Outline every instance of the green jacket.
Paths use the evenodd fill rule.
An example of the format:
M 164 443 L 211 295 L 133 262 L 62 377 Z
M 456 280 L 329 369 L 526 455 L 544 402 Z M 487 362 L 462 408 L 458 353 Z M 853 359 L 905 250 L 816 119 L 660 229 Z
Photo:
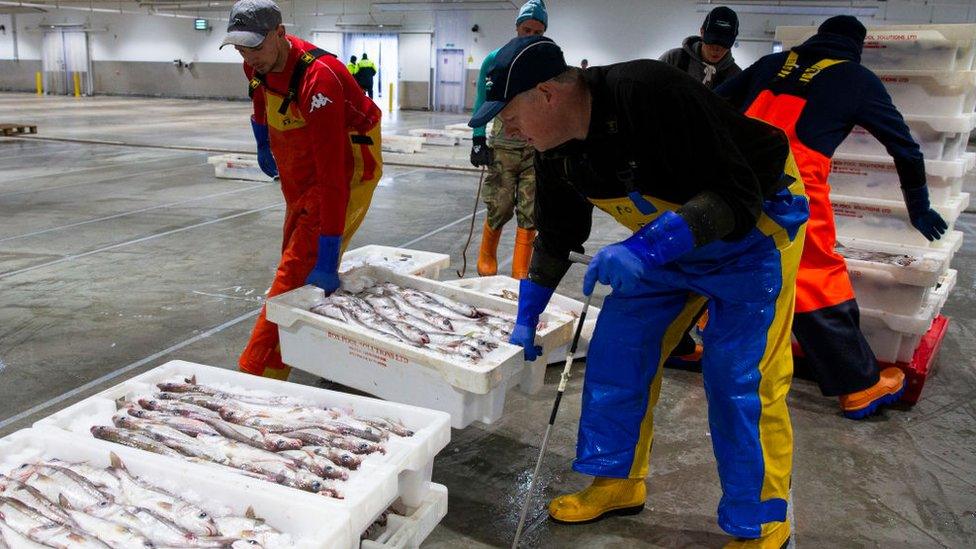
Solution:
M 522 149 L 528 146 L 526 142 L 505 137 L 502 123 L 500 119 L 496 117 L 493 122 L 492 127 L 492 132 L 489 144 L 493 147 L 509 149 Z M 476 89 L 477 91 L 473 109 L 476 112 L 485 101 L 486 97 L 486 78 L 496 56 L 498 49 L 488 52 L 485 58 L 480 69 Z M 486 136 L 486 127 L 482 126 L 473 129 L 473 136 L 480 137 Z

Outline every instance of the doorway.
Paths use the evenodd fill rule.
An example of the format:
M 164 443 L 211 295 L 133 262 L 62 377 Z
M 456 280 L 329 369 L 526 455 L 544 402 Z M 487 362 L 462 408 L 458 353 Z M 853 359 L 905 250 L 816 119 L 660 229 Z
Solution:
M 391 105 L 394 110 L 398 109 L 399 50 L 398 35 L 394 33 L 345 33 L 343 37 L 342 60 L 348 64 L 350 57 L 355 55 L 359 60 L 365 52 L 368 57 L 376 66 L 377 73 L 373 85 L 374 101 L 385 113 L 389 110 Z M 392 102 L 390 95 L 392 83 Z
M 74 27 L 61 27 L 46 29 L 43 36 L 42 49 L 43 86 L 46 93 L 58 95 L 74 95 L 76 87 L 79 94 L 90 95 L 92 91 L 88 34 L 81 26 Z
M 463 112 L 465 96 L 465 78 L 464 57 L 462 49 L 438 49 L 435 73 L 436 82 L 435 99 L 435 111 L 458 113 Z

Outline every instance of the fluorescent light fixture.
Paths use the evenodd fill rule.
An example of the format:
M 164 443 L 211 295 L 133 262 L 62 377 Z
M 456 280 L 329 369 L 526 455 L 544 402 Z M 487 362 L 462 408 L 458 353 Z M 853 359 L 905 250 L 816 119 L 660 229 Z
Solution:
M 441 2 L 427 1 L 383 2 L 373 2 L 372 7 L 378 11 L 385 12 L 441 11 L 464 11 L 487 10 L 506 10 L 515 11 L 514 5 L 508 1 L 493 0 L 483 1 L 454 0 Z
M 830 4 L 810 5 L 814 2 L 789 3 L 783 2 L 775 3 L 724 3 L 720 4 L 730 8 L 739 13 L 763 14 L 768 15 L 799 15 L 822 16 L 847 15 L 866 17 L 874 16 L 878 11 L 878 6 L 859 6 Z M 698 3 L 697 12 L 708 12 L 718 5 L 710 3 Z
M 194 30 L 207 31 L 211 29 L 211 27 L 207 19 L 197 18 L 194 21 Z

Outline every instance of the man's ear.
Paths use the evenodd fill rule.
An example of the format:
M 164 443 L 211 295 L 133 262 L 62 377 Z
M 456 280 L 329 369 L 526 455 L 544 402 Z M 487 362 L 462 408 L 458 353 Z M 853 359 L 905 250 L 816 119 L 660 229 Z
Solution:
M 286 34 L 286 29 L 284 25 L 280 24 L 276 30 L 276 33 L 280 38 L 284 38 Z
M 540 83 L 536 86 L 536 90 L 542 93 L 543 98 L 545 102 L 549 103 L 551 101 L 554 94 L 556 90 L 556 83 L 551 80 Z

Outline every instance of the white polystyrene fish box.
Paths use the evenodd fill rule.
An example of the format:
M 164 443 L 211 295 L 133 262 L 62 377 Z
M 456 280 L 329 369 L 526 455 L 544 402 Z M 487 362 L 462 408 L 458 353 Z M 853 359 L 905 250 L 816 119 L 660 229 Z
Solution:
M 835 194 L 830 197 L 838 236 L 883 242 L 924 247 L 938 246 L 938 243 L 931 243 L 911 225 L 905 204 L 901 201 L 872 199 L 839 194 Z M 948 225 L 948 231 L 952 231 L 957 220 L 969 203 L 970 194 L 963 193 L 942 205 L 931 205 L 945 220 Z
M 868 27 L 861 59 L 862 64 L 874 70 L 898 70 L 965 71 L 972 70 L 976 51 L 976 24 L 933 24 L 929 25 L 897 25 Z M 781 42 L 784 50 L 798 45 L 816 33 L 816 27 L 797 27 L 781 26 L 776 29 L 775 40 Z
M 893 158 L 889 156 L 876 156 L 854 155 L 838 153 L 833 157 L 829 179 L 829 183 L 833 192 L 842 195 L 897 201 L 903 200 L 900 182 Z M 926 179 L 931 203 L 937 205 L 946 205 L 952 200 L 957 198 L 962 191 L 966 173 L 976 166 L 976 153 L 967 153 L 959 159 L 951 161 L 925 160 Z
M 324 502 L 322 497 L 303 493 L 240 475 L 219 471 L 193 463 L 174 459 L 51 428 L 35 428 L 18 431 L 0 440 L 0 473 L 6 473 L 23 464 L 44 459 L 56 459 L 72 463 L 84 462 L 96 468 L 105 468 L 111 464 L 111 453 L 117 455 L 131 474 L 190 502 L 210 513 L 244 516 L 250 506 L 256 515 L 266 520 L 268 525 L 291 536 L 291 543 L 286 539 L 279 549 L 289 548 L 354 549 L 359 547 L 359 532 L 353 531 L 348 513 Z
M 913 115 L 904 118 L 925 159 L 936 160 L 957 160 L 964 154 L 971 132 L 976 126 L 976 114 L 968 113 L 964 115 L 944 117 Z M 883 156 L 888 154 L 881 142 L 860 126 L 855 126 L 850 134 L 837 149 L 837 153 Z
M 216 178 L 225 179 L 251 180 L 255 181 L 270 182 L 274 179 L 268 176 L 261 170 L 257 160 L 257 156 L 253 154 L 223 154 L 214 156 L 208 157 L 208 163 L 214 166 Z
M 501 417 L 507 389 L 513 376 L 523 376 L 524 362 L 521 347 L 503 343 L 476 362 L 403 343 L 374 331 L 312 313 L 309 308 L 324 297 L 322 291 L 311 285 L 271 298 L 267 303 L 267 318 L 279 326 L 282 357 L 286 364 L 386 399 L 449 412 L 454 427 L 463 428 L 475 421 L 492 423 Z M 366 278 L 436 294 L 479 308 L 493 309 L 514 316 L 517 312 L 517 303 L 432 280 L 397 273 L 381 268 L 368 266 L 343 274 L 343 285 L 357 285 Z M 551 348 L 566 344 L 572 336 L 572 318 L 543 312 L 538 336 L 543 346 Z M 521 388 L 527 392 L 534 388 L 523 382 Z
M 455 146 L 459 144 L 460 138 L 456 131 L 433 129 L 413 129 L 408 131 L 409 135 L 423 138 L 426 145 L 439 146 Z
M 385 246 L 375 245 L 369 245 L 347 251 L 343 255 L 339 271 L 344 272 L 367 265 L 373 265 L 389 269 L 399 273 L 413 275 L 433 279 L 437 279 L 441 270 L 450 264 L 450 256 L 445 254 Z
M 972 113 L 976 107 L 976 71 L 968 71 L 952 72 L 923 70 L 925 71 L 876 71 L 878 76 L 884 84 L 895 106 L 904 115 L 957 116 Z
M 365 539 L 361 542 L 360 549 L 415 549 L 420 547 L 423 542 L 446 515 L 448 504 L 448 492 L 444 486 L 432 483 L 426 500 L 416 510 L 404 516 L 392 514 L 387 518 L 389 525 L 376 539 Z
M 450 440 L 449 416 L 442 412 L 333 391 L 177 360 L 165 364 L 95 395 L 37 422 L 34 426 L 61 429 L 95 440 L 89 432 L 93 425 L 112 425 L 112 417 L 116 410 L 116 400 L 122 397 L 130 400 L 154 394 L 157 384 L 196 376 L 197 382 L 237 391 L 258 391 L 264 394 L 284 395 L 304 400 L 319 406 L 351 409 L 361 415 L 396 418 L 415 433 L 410 437 L 392 437 L 383 443 L 387 453 L 366 455 L 358 469 L 350 472 L 347 481 L 337 481 L 343 500 L 309 493 L 260 480 L 258 486 L 284 490 L 295 498 L 314 497 L 333 509 L 346 511 L 350 516 L 350 529 L 358 535 L 398 498 L 407 506 L 421 505 L 429 491 L 434 457 Z M 219 465 L 202 462 L 199 466 L 211 471 L 237 475 L 235 470 Z
M 447 281 L 445 283 L 501 298 L 510 300 L 517 303 L 520 281 L 504 275 L 477 277 Z M 552 296 L 546 310 L 554 314 L 567 315 L 574 319 L 573 326 L 574 334 L 576 327 L 576 322 L 582 309 L 582 302 L 557 294 Z M 585 357 L 591 340 L 599 312 L 599 308 L 591 306 L 588 310 L 577 349 L 577 357 Z M 547 364 L 563 361 L 568 348 L 568 344 L 555 348 L 543 348 L 546 354 L 545 359 L 535 362 Z M 544 375 L 544 367 L 533 373 L 541 384 Z
M 381 147 L 382 151 L 386 152 L 410 154 L 414 153 L 421 152 L 424 141 L 423 137 L 396 135 L 394 134 L 383 134 L 381 141 Z
M 859 307 L 901 315 L 914 315 L 921 312 L 929 295 L 948 270 L 954 255 L 962 245 L 962 232 L 955 231 L 941 238 L 942 248 L 904 246 L 895 244 L 865 243 L 842 238 L 838 244 L 838 252 L 845 257 L 847 267 Z
M 943 278 L 939 286 L 929 294 L 924 309 L 915 315 L 898 315 L 878 310 L 864 308 L 860 308 L 860 327 L 871 348 L 879 361 L 890 363 L 899 362 L 910 363 L 921 339 L 931 326 L 932 322 L 940 313 L 957 280 L 957 271 L 950 269 Z

